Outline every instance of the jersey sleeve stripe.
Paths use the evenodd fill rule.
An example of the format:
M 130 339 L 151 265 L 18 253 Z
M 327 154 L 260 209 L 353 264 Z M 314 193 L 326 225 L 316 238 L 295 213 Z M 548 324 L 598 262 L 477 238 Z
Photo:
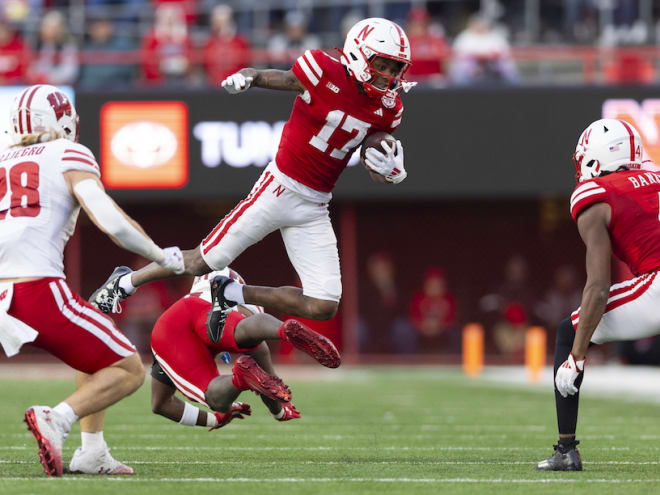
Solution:
M 94 156 L 90 154 L 77 150 L 71 149 L 67 149 L 63 152 L 66 153 L 77 153 L 84 156 L 88 158 L 88 159 L 95 160 Z
M 575 197 L 588 190 L 599 187 L 598 183 L 593 182 L 589 182 L 591 183 L 584 184 L 576 188 L 573 193 L 571 197 L 571 203 Z
M 604 188 L 600 187 L 596 189 L 589 190 L 578 195 L 572 199 L 570 208 L 573 210 L 576 204 L 586 198 L 592 196 L 596 194 L 605 193 L 606 191 Z
M 310 50 L 306 50 L 304 54 L 305 59 L 306 59 L 311 67 L 314 71 L 316 75 L 320 78 L 322 77 L 323 71 L 316 61 Z
M 395 117 L 399 117 L 401 116 L 403 112 L 403 108 L 401 108 L 395 115 Z
M 97 169 L 99 169 L 98 163 L 78 157 L 64 157 L 63 156 L 62 161 L 73 161 L 83 163 L 91 166 Z
M 302 56 L 297 59 L 297 61 L 300 67 L 310 82 L 315 86 L 319 83 L 319 79 L 316 76 L 312 71 L 307 63 Z
M 579 186 L 574 190 L 573 195 L 579 194 L 584 191 L 590 189 L 597 187 L 599 185 L 595 182 L 588 182 Z
M 398 126 L 401 123 L 402 119 L 403 118 L 397 118 L 392 122 L 391 127 L 394 128 Z

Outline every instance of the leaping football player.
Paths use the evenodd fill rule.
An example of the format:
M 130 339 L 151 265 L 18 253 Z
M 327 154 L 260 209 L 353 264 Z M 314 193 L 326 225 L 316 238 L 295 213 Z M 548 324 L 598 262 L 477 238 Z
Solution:
M 577 185 L 571 197 L 570 211 L 586 247 L 586 269 L 587 277 L 580 308 L 558 326 L 554 361 L 555 397 L 559 437 L 553 456 L 538 463 L 538 470 L 582 471 L 582 462 L 576 438 L 579 392 L 583 380 L 587 350 L 592 345 L 606 342 L 641 339 L 660 334 L 660 279 L 657 275 L 660 268 L 660 174 L 649 170 L 653 165 L 643 161 L 644 152 L 639 134 L 633 126 L 623 120 L 603 119 L 590 124 L 579 138 L 574 158 L 577 171 Z M 627 265 L 636 277 L 611 286 L 611 258 L 612 252 Z
M 337 243 L 330 221 L 328 206 L 335 183 L 355 150 L 367 135 L 376 131 L 394 132 L 401 122 L 403 111 L 400 92 L 409 90 L 415 83 L 405 81 L 404 76 L 411 62 L 409 41 L 401 27 L 385 18 L 369 18 L 359 22 L 349 30 L 339 61 L 320 50 L 309 50 L 299 57 L 289 71 L 245 68 L 225 79 L 221 85 L 231 94 L 241 93 L 253 87 L 297 92 L 290 118 L 284 127 L 276 158 L 268 166 L 251 191 L 208 235 L 198 247 L 184 252 L 186 274 L 199 275 L 225 268 L 248 247 L 275 230 L 280 230 L 290 260 L 298 274 L 304 288 L 244 286 L 224 277 L 214 281 L 214 310 L 210 322 L 221 318 L 222 311 L 237 304 L 256 304 L 272 311 L 319 320 L 331 319 L 336 313 L 342 292 Z M 138 287 L 148 282 L 173 276 L 173 272 L 152 264 L 134 272 L 115 271 L 104 285 L 92 296 L 91 301 L 104 312 L 108 312 Z M 392 148 L 384 141 L 382 152 L 374 148 L 368 148 L 365 161 L 373 179 L 379 182 L 398 184 L 406 178 L 402 145 L 398 140 Z
M 306 353 L 326 367 L 335 368 L 340 365 L 340 355 L 330 340 L 292 319 L 283 322 L 263 312 L 262 308 L 250 305 L 240 305 L 230 310 L 218 332 L 220 336 L 217 342 L 212 342 L 208 336 L 206 322 L 211 306 L 211 288 L 209 280 L 218 275 L 226 276 L 244 285 L 243 280 L 234 270 L 226 268 L 220 272 L 213 272 L 195 279 L 189 294 L 179 300 L 160 316 L 152 333 L 151 342 L 153 354 L 151 401 L 153 412 L 184 425 L 220 428 L 233 420 L 251 414 L 250 405 L 235 401 L 243 390 L 251 390 L 259 394 L 274 418 L 279 421 L 287 421 L 301 416 L 290 401 L 292 392 L 275 374 L 266 340 L 284 340 Z M 234 365 L 231 376 L 220 376 L 214 357 L 221 352 L 242 353 Z M 189 399 L 212 409 L 213 413 L 206 412 L 175 396 L 176 390 Z
M 80 418 L 82 447 L 76 450 L 70 464 L 71 471 L 93 474 L 131 474 L 134 470 L 113 459 L 103 438 L 103 409 L 134 392 L 144 381 L 144 368 L 135 348 L 110 319 L 81 298 L 65 281 L 63 262 L 64 248 L 75 227 L 80 208 L 84 209 L 93 223 L 121 247 L 148 258 L 165 268 L 179 273 L 183 271 L 183 259 L 179 248 L 160 249 L 146 234 L 106 193 L 100 181 L 100 170 L 92 151 L 78 142 L 79 120 L 74 107 L 62 91 L 51 85 L 36 85 L 25 89 L 16 96 L 10 109 L 10 132 L 15 144 L 0 155 L 0 341 L 8 357 L 17 354 L 23 344 L 30 343 L 47 351 L 78 371 L 75 391 L 54 407 L 32 406 L 26 410 L 25 419 L 38 444 L 40 461 L 47 476 L 62 476 L 62 446 L 73 423 Z

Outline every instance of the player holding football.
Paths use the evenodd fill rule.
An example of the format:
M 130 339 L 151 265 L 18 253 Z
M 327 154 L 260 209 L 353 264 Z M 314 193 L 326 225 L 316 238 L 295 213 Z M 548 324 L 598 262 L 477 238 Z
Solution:
M 165 268 L 179 273 L 183 271 L 183 259 L 179 248 L 160 249 L 146 234 L 139 225 L 125 214 L 105 192 L 100 182 L 99 168 L 91 151 L 78 142 L 79 120 L 74 107 L 58 88 L 48 85 L 36 85 L 26 89 L 16 96 L 10 110 L 10 129 L 15 145 L 0 155 L 0 341 L 8 357 L 17 354 L 23 344 L 30 343 L 49 352 L 78 371 L 76 391 L 54 407 L 32 406 L 26 410 L 25 419 L 39 446 L 39 458 L 48 476 L 62 476 L 62 445 L 73 423 L 80 418 L 83 446 L 77 449 L 71 462 L 71 470 L 93 474 L 131 474 L 133 470 L 113 459 L 103 439 L 103 410 L 136 390 L 144 381 L 144 369 L 135 348 L 107 316 L 102 314 L 79 296 L 66 284 L 63 266 L 63 250 L 74 229 L 81 206 L 95 224 L 120 246 L 150 259 Z
M 240 418 L 251 413 L 249 405 L 235 402 L 242 390 L 252 390 L 258 393 L 274 417 L 280 421 L 287 421 L 301 416 L 290 401 L 291 392 L 275 374 L 266 340 L 284 340 L 313 357 L 324 366 L 335 368 L 340 365 L 340 356 L 331 341 L 295 320 L 280 321 L 262 312 L 262 308 L 250 305 L 239 306 L 230 311 L 218 332 L 220 336 L 217 343 L 212 342 L 207 334 L 206 322 L 211 306 L 210 280 L 218 276 L 226 276 L 244 285 L 243 279 L 234 270 L 226 269 L 195 278 L 190 293 L 182 298 L 161 315 L 154 327 L 151 342 L 154 358 L 151 399 L 153 412 L 185 425 L 220 428 L 235 418 Z M 243 354 L 234 365 L 231 376 L 220 376 L 214 357 L 221 352 L 234 352 Z M 211 408 L 215 413 L 208 413 L 174 396 L 177 389 L 186 397 Z
M 642 161 L 643 151 L 640 137 L 635 128 L 623 120 L 603 119 L 591 124 L 581 135 L 574 156 L 577 172 L 577 186 L 571 197 L 570 211 L 586 247 L 586 266 L 587 278 L 580 308 L 558 326 L 555 353 L 555 396 L 559 435 L 554 455 L 538 464 L 538 470 L 582 471 L 582 463 L 575 436 L 578 413 L 579 389 L 582 382 L 587 350 L 590 345 L 616 341 L 640 339 L 660 334 L 660 277 L 657 277 L 660 264 L 660 173 L 644 170 L 653 166 Z M 635 278 L 610 286 L 611 253 L 628 265 Z
M 290 260 L 299 275 L 303 288 L 243 286 L 227 278 L 220 281 L 215 288 L 214 323 L 224 310 L 237 304 L 256 304 L 278 312 L 320 320 L 332 318 L 337 310 L 342 290 L 336 238 L 331 225 L 328 208 L 332 190 L 354 151 L 368 134 L 377 131 L 393 132 L 401 123 L 403 108 L 399 93 L 410 89 L 415 83 L 405 81 L 404 76 L 410 64 L 410 47 L 406 34 L 398 25 L 385 19 L 369 18 L 359 22 L 348 32 L 340 61 L 319 50 L 309 50 L 297 59 L 290 71 L 245 68 L 222 81 L 222 86 L 231 94 L 239 93 L 253 87 L 297 92 L 290 119 L 285 125 L 276 158 L 266 169 L 251 191 L 210 233 L 198 247 L 184 252 L 186 273 L 198 275 L 225 268 L 248 247 L 276 229 L 280 230 Z M 134 273 L 114 273 L 103 287 L 92 296 L 92 302 L 106 313 L 143 283 L 173 276 L 172 272 L 152 264 Z M 401 142 L 397 142 L 393 150 L 383 141 L 383 152 L 369 147 L 365 161 L 375 181 L 398 184 L 406 178 Z

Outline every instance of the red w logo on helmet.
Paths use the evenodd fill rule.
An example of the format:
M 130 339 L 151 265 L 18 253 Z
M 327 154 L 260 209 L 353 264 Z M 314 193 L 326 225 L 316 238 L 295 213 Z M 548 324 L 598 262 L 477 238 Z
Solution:
M 54 92 L 48 95 L 47 99 L 55 112 L 56 118 L 58 121 L 63 115 L 72 116 L 73 113 L 71 104 L 67 97 L 63 94 L 59 92 Z

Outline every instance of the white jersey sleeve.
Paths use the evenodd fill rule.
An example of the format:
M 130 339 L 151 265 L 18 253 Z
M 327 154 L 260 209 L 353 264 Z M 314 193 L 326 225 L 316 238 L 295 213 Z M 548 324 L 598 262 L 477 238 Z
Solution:
M 60 158 L 61 169 L 63 173 L 70 170 L 78 170 L 92 173 L 100 178 L 100 168 L 92 152 L 84 145 L 77 143 L 66 141 Z

